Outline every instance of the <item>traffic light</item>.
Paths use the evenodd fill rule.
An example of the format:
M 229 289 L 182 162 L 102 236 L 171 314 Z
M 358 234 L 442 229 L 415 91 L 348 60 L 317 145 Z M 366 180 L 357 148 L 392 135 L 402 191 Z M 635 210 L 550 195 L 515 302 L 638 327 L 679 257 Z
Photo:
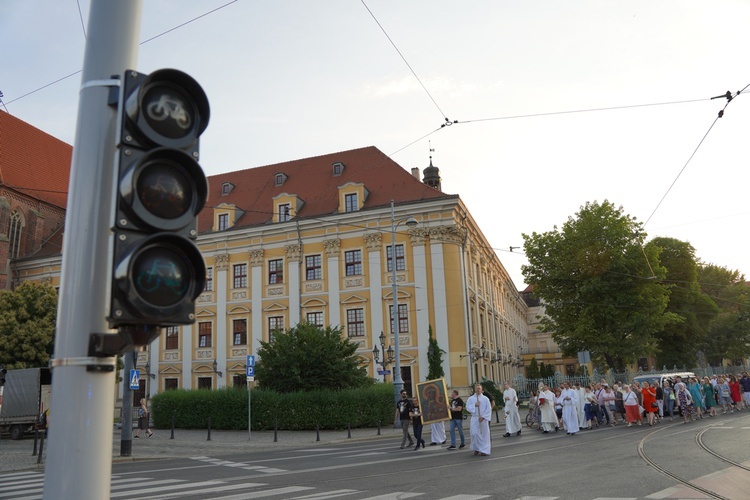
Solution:
M 162 69 L 147 75 L 127 70 L 122 79 L 117 113 L 118 165 L 113 230 L 113 256 L 110 311 L 107 317 L 111 328 L 148 331 L 150 337 L 157 335 L 159 326 L 190 324 L 194 322 L 195 301 L 204 288 L 206 273 L 204 261 L 195 241 L 197 234 L 197 215 L 205 204 L 208 191 L 207 180 L 197 161 L 199 156 L 199 137 L 206 128 L 209 117 L 208 100 L 201 86 L 189 75 L 175 69 Z

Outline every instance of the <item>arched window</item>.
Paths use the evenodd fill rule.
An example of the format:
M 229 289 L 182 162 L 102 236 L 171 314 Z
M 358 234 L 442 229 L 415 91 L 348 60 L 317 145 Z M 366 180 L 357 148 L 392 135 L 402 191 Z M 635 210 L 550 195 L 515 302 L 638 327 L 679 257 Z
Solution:
M 9 244 L 8 257 L 12 259 L 16 258 L 20 252 L 20 247 L 22 227 L 22 217 L 20 212 L 16 209 L 11 212 L 9 219 L 8 232 Z

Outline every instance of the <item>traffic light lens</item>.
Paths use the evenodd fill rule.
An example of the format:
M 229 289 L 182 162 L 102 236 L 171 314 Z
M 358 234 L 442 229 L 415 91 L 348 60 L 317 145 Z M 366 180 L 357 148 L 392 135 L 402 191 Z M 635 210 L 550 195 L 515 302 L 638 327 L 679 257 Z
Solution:
M 138 198 L 148 212 L 163 219 L 175 219 L 185 214 L 191 207 L 192 186 L 188 178 L 179 166 L 170 162 L 162 160 L 156 160 L 145 166 L 138 176 L 137 187 Z
M 159 246 L 153 245 L 145 249 L 137 255 L 133 264 L 132 274 L 136 291 L 146 302 L 159 307 L 170 307 L 182 301 L 189 289 L 192 276 L 191 265 L 184 257 L 182 253 L 169 246 Z
M 195 110 L 191 103 L 192 101 L 181 91 L 169 85 L 155 84 L 145 91 L 142 101 L 142 106 L 145 112 L 145 118 L 149 126 L 157 133 L 169 139 L 180 139 L 193 132 L 193 124 L 195 120 Z

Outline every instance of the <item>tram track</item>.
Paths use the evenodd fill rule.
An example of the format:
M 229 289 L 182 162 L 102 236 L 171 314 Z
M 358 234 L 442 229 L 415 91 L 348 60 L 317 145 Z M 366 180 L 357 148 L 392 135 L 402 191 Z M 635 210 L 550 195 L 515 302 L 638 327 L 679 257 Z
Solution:
M 646 454 L 645 449 L 645 443 L 657 434 L 663 431 L 678 426 L 674 424 L 667 427 L 663 427 L 655 430 L 645 435 L 640 441 L 638 445 L 638 454 L 645 463 L 658 472 L 693 490 L 701 492 L 711 498 L 723 500 L 733 500 L 716 492 L 698 485 L 668 470 L 659 464 Z M 716 426 L 709 426 L 696 433 L 695 442 L 700 449 L 719 460 L 744 470 L 750 471 L 750 467 L 744 465 L 730 459 L 716 452 L 708 447 L 703 441 L 703 434 Z

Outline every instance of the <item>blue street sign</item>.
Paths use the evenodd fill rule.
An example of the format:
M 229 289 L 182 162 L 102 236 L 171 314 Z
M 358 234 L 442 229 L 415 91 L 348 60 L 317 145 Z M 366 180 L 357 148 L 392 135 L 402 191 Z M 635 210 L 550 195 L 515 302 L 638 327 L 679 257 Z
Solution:
M 140 371 L 136 369 L 131 369 L 130 372 L 130 378 L 129 376 L 130 384 L 130 389 L 135 390 L 139 389 L 140 387 Z
M 255 367 L 255 356 L 253 355 L 247 355 L 246 358 L 246 366 L 250 367 L 251 366 Z
M 378 374 L 381 375 L 390 375 L 391 373 L 391 371 L 389 370 L 378 370 Z
M 254 371 L 254 366 L 251 366 L 249 364 L 246 368 L 246 376 L 249 377 L 253 377 L 255 372 Z

